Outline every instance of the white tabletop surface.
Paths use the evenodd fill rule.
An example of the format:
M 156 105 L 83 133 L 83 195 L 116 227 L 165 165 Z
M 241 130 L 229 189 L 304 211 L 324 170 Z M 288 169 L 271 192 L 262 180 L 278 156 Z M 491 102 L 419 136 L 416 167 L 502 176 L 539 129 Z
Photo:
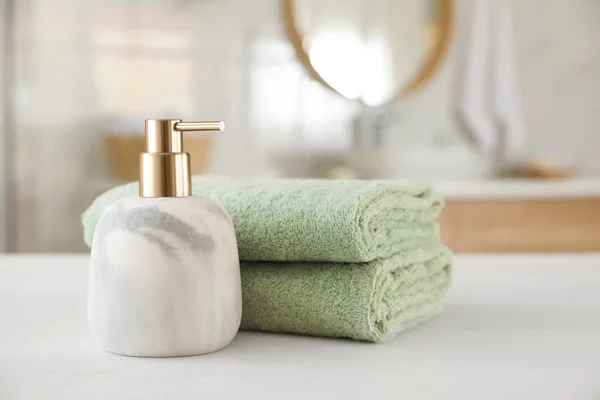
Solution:
M 137 359 L 108 354 L 101 350 L 91 338 L 86 323 L 86 294 L 87 256 L 0 256 L 0 399 L 129 399 L 323 399 L 600 399 L 600 255 L 526 256 L 457 256 L 454 285 L 447 299 L 445 310 L 437 319 L 401 335 L 394 341 L 379 345 L 342 340 L 243 332 L 223 351 L 204 356 L 174 359 Z

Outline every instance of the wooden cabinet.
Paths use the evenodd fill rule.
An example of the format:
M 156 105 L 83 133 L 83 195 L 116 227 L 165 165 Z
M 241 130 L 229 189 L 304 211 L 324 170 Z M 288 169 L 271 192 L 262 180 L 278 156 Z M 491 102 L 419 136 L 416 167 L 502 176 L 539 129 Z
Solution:
M 583 252 L 600 251 L 600 197 L 581 197 L 516 199 L 449 199 L 440 219 L 440 225 L 443 242 L 456 252 Z

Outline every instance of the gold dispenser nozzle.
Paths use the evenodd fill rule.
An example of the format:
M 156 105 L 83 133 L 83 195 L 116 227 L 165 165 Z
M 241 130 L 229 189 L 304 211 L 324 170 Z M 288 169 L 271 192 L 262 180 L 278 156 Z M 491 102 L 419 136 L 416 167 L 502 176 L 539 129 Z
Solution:
M 193 122 L 183 122 L 178 119 L 163 119 L 159 120 L 146 120 L 146 152 L 140 154 L 140 170 L 139 193 L 140 197 L 182 197 L 191 195 L 190 153 L 183 152 L 183 145 L 182 132 L 193 131 L 224 131 L 224 125 L 223 121 Z

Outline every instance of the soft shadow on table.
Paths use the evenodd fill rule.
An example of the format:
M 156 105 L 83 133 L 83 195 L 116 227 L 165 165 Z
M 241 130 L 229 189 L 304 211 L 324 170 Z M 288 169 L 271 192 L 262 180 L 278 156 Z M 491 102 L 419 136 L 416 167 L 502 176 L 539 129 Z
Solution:
M 364 342 L 343 338 L 317 337 L 293 334 L 250 331 L 240 331 L 232 343 L 227 347 L 231 349 L 245 349 L 260 346 L 265 343 L 269 344 L 268 351 L 289 350 L 290 346 L 297 348 L 307 347 L 310 348 L 325 346 L 329 348 L 332 346 L 346 346 L 365 347 L 374 346 L 374 343 Z

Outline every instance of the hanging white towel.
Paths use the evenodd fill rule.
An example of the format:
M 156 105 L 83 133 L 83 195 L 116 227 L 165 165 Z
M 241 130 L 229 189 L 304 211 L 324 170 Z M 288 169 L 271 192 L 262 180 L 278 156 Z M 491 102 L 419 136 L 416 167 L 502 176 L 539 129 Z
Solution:
M 469 139 L 485 154 L 492 155 L 503 161 L 514 159 L 522 150 L 524 143 L 524 132 L 520 109 L 512 33 L 506 0 L 462 0 L 457 3 L 460 12 L 459 17 L 465 28 L 458 36 L 458 51 L 463 64 L 458 70 L 457 117 Z
M 458 3 L 460 14 L 460 21 L 464 24 L 465 30 L 458 35 L 458 41 L 459 58 L 464 64 L 459 67 L 458 102 L 457 116 L 468 138 L 485 153 L 492 153 L 498 146 L 498 137 L 495 122 L 490 112 L 489 81 L 491 77 L 490 70 L 491 34 L 489 27 L 491 8 L 490 0 L 464 0 Z
M 501 155 L 504 161 L 509 161 L 518 157 L 522 152 L 525 140 L 524 135 L 524 130 L 519 99 L 516 61 L 509 9 L 506 0 L 493 0 L 491 16 L 492 38 L 492 91 L 491 106 L 498 131 Z

